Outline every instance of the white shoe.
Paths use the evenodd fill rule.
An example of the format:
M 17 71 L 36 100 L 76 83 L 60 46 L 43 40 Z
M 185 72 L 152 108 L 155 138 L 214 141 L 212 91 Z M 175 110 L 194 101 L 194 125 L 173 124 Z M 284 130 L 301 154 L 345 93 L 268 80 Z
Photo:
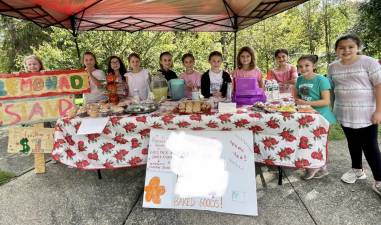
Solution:
M 356 182 L 356 180 L 361 179 L 365 179 L 367 178 L 365 173 L 363 169 L 353 169 L 352 167 L 352 169 L 343 174 L 341 178 L 342 181 L 349 184 L 352 184 Z

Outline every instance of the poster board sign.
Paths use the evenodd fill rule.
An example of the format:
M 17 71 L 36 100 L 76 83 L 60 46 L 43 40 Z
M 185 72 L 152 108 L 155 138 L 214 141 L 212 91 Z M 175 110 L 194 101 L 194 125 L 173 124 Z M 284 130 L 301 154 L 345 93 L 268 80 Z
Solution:
M 64 116 L 70 110 L 75 107 L 74 100 L 74 96 L 70 95 L 65 95 L 63 96 L 56 96 L 36 98 L 20 99 L 11 100 L 5 101 L 0 101 L 0 126 L 4 126 L 22 124 L 30 124 L 39 122 L 50 121 L 56 121 L 60 117 Z
M 8 142 L 8 153 L 17 153 L 22 152 L 27 154 L 31 152 L 32 153 L 51 153 L 53 146 L 53 136 L 54 128 L 25 127 L 9 127 Z M 23 144 L 25 146 L 23 149 Z
M 254 155 L 253 148 L 253 133 L 247 130 L 227 131 L 175 131 L 151 129 L 145 182 L 143 206 L 149 208 L 165 208 L 206 210 L 228 213 L 257 216 L 257 204 Z
M 5 100 L 25 98 L 40 97 L 73 94 L 78 94 L 90 91 L 89 76 L 87 72 L 82 69 L 80 70 L 60 70 L 29 73 L 9 74 L 0 74 L 0 101 Z

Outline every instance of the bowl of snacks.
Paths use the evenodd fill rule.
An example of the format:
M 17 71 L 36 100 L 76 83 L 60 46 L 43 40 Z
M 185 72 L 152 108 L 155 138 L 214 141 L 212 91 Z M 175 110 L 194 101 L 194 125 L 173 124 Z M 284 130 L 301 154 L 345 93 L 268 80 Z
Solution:
M 138 104 L 132 104 L 127 107 L 124 111 L 125 112 L 129 114 L 141 114 L 150 113 L 155 111 L 158 109 L 158 105 L 154 103 L 142 103 Z

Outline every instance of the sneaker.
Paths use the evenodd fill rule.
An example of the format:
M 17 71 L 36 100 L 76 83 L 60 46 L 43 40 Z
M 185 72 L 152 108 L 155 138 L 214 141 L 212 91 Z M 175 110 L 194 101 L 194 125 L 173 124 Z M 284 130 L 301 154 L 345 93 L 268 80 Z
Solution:
M 352 184 L 356 182 L 356 180 L 361 179 L 366 179 L 366 174 L 365 174 L 363 169 L 353 169 L 352 167 L 352 169 L 343 174 L 341 178 L 342 181 L 349 184 Z
M 376 181 L 372 186 L 372 188 L 377 194 L 381 196 L 381 183 L 379 182 L 377 183 Z
M 313 178 L 318 179 L 322 178 L 328 175 L 329 175 L 329 173 L 327 169 L 328 168 L 321 168 L 315 175 Z
M 316 169 L 307 169 L 305 173 L 302 177 L 302 179 L 307 180 L 309 180 L 313 178 L 320 169 L 318 168 Z

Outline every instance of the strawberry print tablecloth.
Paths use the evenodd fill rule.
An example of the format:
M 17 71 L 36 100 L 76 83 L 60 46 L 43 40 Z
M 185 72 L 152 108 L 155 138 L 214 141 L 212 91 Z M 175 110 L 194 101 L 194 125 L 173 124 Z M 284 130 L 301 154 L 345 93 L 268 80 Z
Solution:
M 77 117 L 72 119 L 64 118 L 57 120 L 54 136 L 54 145 L 52 153 L 53 159 L 69 166 L 84 169 L 105 169 L 136 166 L 146 164 L 147 158 L 150 128 L 177 130 L 183 129 L 196 130 L 220 130 L 227 131 L 239 129 L 250 129 L 254 135 L 254 147 L 253 152 L 256 162 L 272 165 L 301 168 L 318 168 L 325 164 L 327 156 L 327 140 L 329 124 L 320 114 L 290 113 L 268 113 L 252 111 L 248 109 L 243 109 L 234 114 L 228 113 L 223 114 L 213 113 L 206 115 L 195 114 L 191 115 L 184 115 L 170 114 L 162 115 L 155 113 L 146 115 L 128 116 L 112 116 L 101 134 L 76 135 L 82 119 Z

